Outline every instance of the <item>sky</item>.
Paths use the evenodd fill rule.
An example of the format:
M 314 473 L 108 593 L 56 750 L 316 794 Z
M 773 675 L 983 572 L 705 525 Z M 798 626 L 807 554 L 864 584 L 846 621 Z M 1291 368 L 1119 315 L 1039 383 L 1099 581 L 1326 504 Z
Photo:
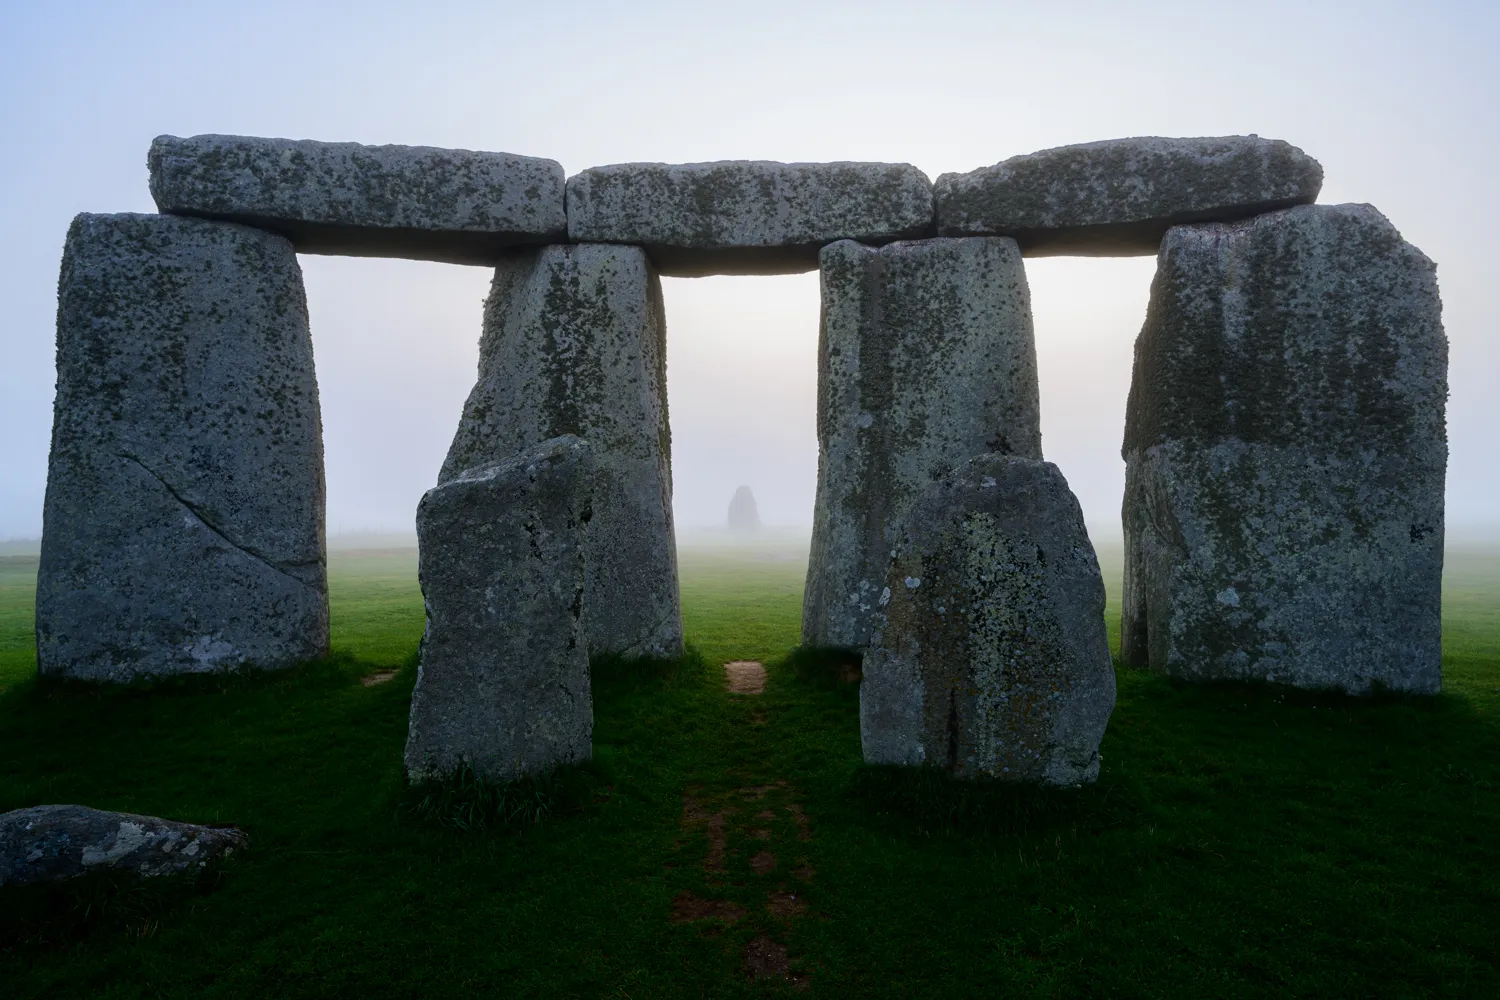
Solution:
M 1258 134 L 1292 141 L 1324 164 L 1323 203 L 1371 202 L 1437 263 L 1451 352 L 1449 532 L 1500 530 L 1500 293 L 1492 250 L 1500 224 L 1495 164 L 1500 161 L 1500 3 L 941 3 L 463 3 L 114 3 L 0 5 L 0 220 L 0 302 L 0 539 L 39 536 L 51 419 L 56 276 L 66 226 L 76 212 L 152 211 L 144 157 L 154 135 L 210 132 L 493 150 L 557 158 L 570 173 L 608 162 L 740 159 L 909 161 L 934 178 L 1056 145 L 1125 136 Z M 419 495 L 433 484 L 474 375 L 486 269 L 419 262 L 303 256 L 324 416 L 329 532 L 410 531 Z M 817 463 L 814 415 L 819 284 L 816 276 L 664 279 L 676 514 L 681 527 L 722 524 L 736 486 L 751 485 L 767 524 L 810 525 Z M 1144 317 L 1154 258 L 1028 260 L 1038 347 L 1044 455 L 1066 474 L 1094 531 L 1118 533 L 1123 467 L 1119 452 L 1133 341 Z

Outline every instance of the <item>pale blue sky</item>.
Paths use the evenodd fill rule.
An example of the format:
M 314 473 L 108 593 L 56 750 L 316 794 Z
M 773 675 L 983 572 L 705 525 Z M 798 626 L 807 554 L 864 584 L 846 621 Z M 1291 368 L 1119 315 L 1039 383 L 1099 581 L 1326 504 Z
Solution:
M 1438 263 L 1451 351 L 1449 524 L 1499 523 L 1500 301 L 1491 250 L 1500 224 L 1494 172 L 1500 149 L 1500 3 L 1425 3 L 753 3 L 354 4 L 8 3 L 0 11 L 0 210 L 7 238 L 0 247 L 0 539 L 39 533 L 53 382 L 53 324 L 57 264 L 68 221 L 76 211 L 152 211 L 143 158 L 153 135 L 216 132 L 479 148 L 555 157 L 571 172 L 610 161 L 742 158 L 911 161 L 934 177 L 1049 146 L 1118 136 L 1258 133 L 1296 142 L 1325 165 L 1324 202 L 1370 201 Z M 432 483 L 474 372 L 484 270 L 417 263 L 304 257 L 323 397 L 331 530 L 409 528 L 417 497 Z M 818 282 L 805 277 L 668 280 L 669 367 L 679 522 L 720 522 L 735 485 L 751 484 L 770 523 L 809 523 L 816 463 L 813 412 Z M 1092 524 L 1116 524 L 1123 469 L 1118 453 L 1132 343 L 1143 316 L 1152 260 L 1030 262 L 1042 380 L 1044 449 L 1071 481 Z

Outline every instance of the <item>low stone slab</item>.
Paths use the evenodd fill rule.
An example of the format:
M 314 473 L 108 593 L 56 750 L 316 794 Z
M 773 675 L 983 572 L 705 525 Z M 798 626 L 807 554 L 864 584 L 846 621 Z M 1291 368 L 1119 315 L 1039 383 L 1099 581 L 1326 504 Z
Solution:
M 43 805 L 0 814 L 0 887 L 62 881 L 91 873 L 120 872 L 149 877 L 193 873 L 247 848 L 249 836 L 236 828 L 198 825 L 133 814 L 103 811 L 77 805 Z
M 485 308 L 478 381 L 471 392 L 438 481 L 445 482 L 470 468 L 495 463 L 558 435 L 575 434 L 590 441 L 598 468 L 585 594 L 586 629 L 591 652 L 675 657 L 683 650 L 673 521 L 665 362 L 665 327 L 659 280 L 641 248 L 613 245 L 552 246 L 518 255 L 499 265 Z
M 203 135 L 186 138 L 159 136 L 149 152 L 150 189 L 160 212 L 241 222 L 285 235 L 304 253 L 397 257 L 468 264 L 491 264 L 509 246 L 550 243 L 566 237 L 565 173 L 557 161 L 504 153 L 394 145 L 381 146 L 239 136 Z
M 860 713 L 863 754 L 868 763 L 938 766 L 962 777 L 989 777 L 1036 784 L 1069 785 L 1095 780 L 1099 771 L 1098 748 L 1114 705 L 1115 683 L 1104 618 L 1105 589 L 1078 503 L 1055 464 L 1011 456 L 986 455 L 971 460 L 925 490 L 911 505 L 896 536 L 876 639 L 864 658 Z
M 1360 693 L 1379 685 L 1402 691 L 1435 692 L 1440 684 L 1440 597 L 1443 554 L 1447 351 L 1434 265 L 1370 205 L 1304 206 L 1237 223 L 1173 228 L 1163 242 L 1146 321 L 1137 343 L 1123 454 L 1126 461 L 1123 655 L 1127 662 L 1191 680 L 1258 680 Z
M 1066 146 L 1015 157 L 968 173 L 944 173 L 935 184 L 938 230 L 944 236 L 1001 235 L 1015 237 L 1025 255 L 1125 256 L 1155 254 L 1167 228 L 1181 223 L 1234 220 L 1315 200 L 1322 183 L 1322 165 L 1293 145 L 1252 135 L 1209 138 L 1138 137 Z
M 869 639 L 887 569 L 895 524 L 915 495 L 967 458 L 990 451 L 1041 458 L 1036 357 L 1028 288 L 1017 244 L 1002 237 L 900 242 L 878 249 L 847 241 L 831 245 L 822 252 L 822 330 L 820 335 L 818 425 L 820 459 L 811 553 L 803 611 L 803 641 L 806 645 L 863 648 Z
M 588 657 L 582 624 L 586 535 L 591 513 L 595 466 L 588 445 L 576 437 L 559 437 L 501 464 L 469 470 L 427 492 L 418 506 L 419 570 L 427 618 L 404 758 L 408 779 L 420 781 L 450 773 L 466 764 L 483 777 L 502 783 L 590 757 L 593 720 Z
M 912 165 L 856 162 L 784 163 L 761 161 L 724 161 L 686 164 L 634 163 L 589 168 L 567 182 L 568 233 L 571 240 L 644 245 L 661 274 L 679 277 L 718 274 L 783 274 L 809 271 L 817 267 L 820 247 L 845 238 L 873 244 L 931 235 L 933 221 L 932 188 L 929 179 Z
M 144 676 L 286 666 L 328 654 L 329 631 L 324 538 L 324 479 L 319 401 L 301 272 L 292 245 L 280 236 L 238 225 L 169 216 L 84 214 L 75 219 L 68 233 L 59 280 L 57 384 L 36 604 L 37 663 L 43 675 L 98 681 L 130 681 Z

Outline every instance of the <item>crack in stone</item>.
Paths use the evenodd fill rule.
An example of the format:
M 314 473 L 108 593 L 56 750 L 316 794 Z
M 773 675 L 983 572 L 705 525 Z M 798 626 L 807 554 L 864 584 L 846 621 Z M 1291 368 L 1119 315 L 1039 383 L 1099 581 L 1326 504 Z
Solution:
M 135 456 L 124 452 L 116 452 L 117 456 L 133 463 L 161 485 L 164 490 L 207 529 L 230 546 L 293 581 L 317 593 L 317 588 L 292 573 L 266 556 L 235 541 L 201 513 L 197 506 L 185 498 L 162 477 Z M 317 560 L 288 564 L 294 566 L 314 566 Z

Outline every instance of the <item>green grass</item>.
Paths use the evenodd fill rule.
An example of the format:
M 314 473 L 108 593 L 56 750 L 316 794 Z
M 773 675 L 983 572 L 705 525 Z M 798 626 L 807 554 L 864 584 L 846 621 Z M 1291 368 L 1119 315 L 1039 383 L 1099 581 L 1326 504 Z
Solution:
M 199 678 L 121 692 L 39 684 L 30 677 L 28 589 L 0 576 L 0 771 L 0 810 L 58 800 L 243 826 L 252 847 L 211 890 L 91 928 L 80 940 L 0 950 L 0 996 L 464 996 L 699 997 L 791 992 L 787 984 L 750 982 L 744 952 L 760 936 L 783 944 L 814 996 L 1399 997 L 1500 995 L 1500 553 L 1449 558 L 1443 696 L 1366 702 L 1252 686 L 1187 686 L 1124 670 L 1096 787 L 1030 793 L 860 765 L 856 691 L 817 658 L 784 659 L 797 639 L 803 563 L 721 551 L 682 556 L 683 615 L 696 653 L 675 664 L 595 665 L 596 754 L 582 798 L 541 789 L 495 801 L 494 809 L 524 812 L 548 796 L 572 802 L 540 823 L 495 823 L 476 833 L 453 829 L 476 794 L 459 786 L 424 812 L 402 786 L 399 763 L 422 617 L 410 554 L 334 554 L 334 660 L 271 677 Z M 719 662 L 757 657 L 771 664 L 767 693 L 753 700 L 724 694 Z M 672 922 L 679 893 L 737 904 L 742 919 Z M 767 910 L 768 892 L 795 893 L 806 914 L 784 918 Z M 366 688 L 357 679 L 382 667 L 401 667 L 394 681 Z M 704 870 L 717 836 L 721 816 L 723 872 Z M 750 862 L 761 850 L 775 855 L 775 870 L 758 875 Z

